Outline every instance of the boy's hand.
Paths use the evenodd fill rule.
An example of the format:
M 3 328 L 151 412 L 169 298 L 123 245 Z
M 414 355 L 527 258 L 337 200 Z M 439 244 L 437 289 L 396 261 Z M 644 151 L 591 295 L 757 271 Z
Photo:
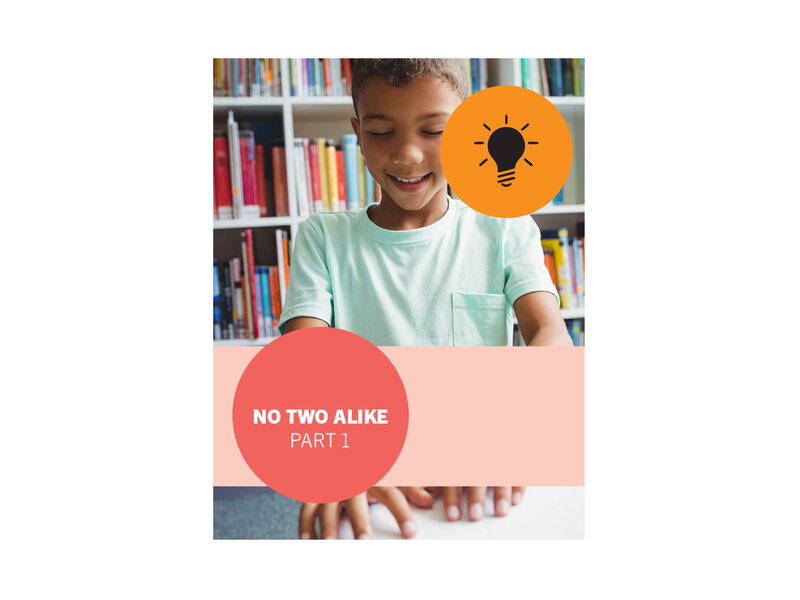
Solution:
M 511 505 L 518 505 L 522 500 L 525 487 L 515 486 L 513 487 L 494 487 L 494 514 L 499 517 L 508 514 Z M 448 521 L 456 521 L 461 519 L 461 505 L 462 487 L 443 487 L 443 500 L 446 517 Z M 467 496 L 468 516 L 471 521 L 479 521 L 484 515 L 484 508 L 486 492 L 486 487 L 467 487 Z
M 368 539 L 374 537 L 369 515 L 368 503 L 372 501 L 379 502 L 385 505 L 395 518 L 404 538 L 411 538 L 417 533 L 417 526 L 410 509 L 409 502 L 420 508 L 431 508 L 434 502 L 433 497 L 422 487 L 376 487 L 353 498 L 341 502 L 324 504 L 304 503 L 300 511 L 298 532 L 300 539 L 316 539 L 316 520 L 320 522 L 320 536 L 324 539 L 338 539 L 339 517 L 343 507 L 353 527 L 354 538 L 359 539 Z

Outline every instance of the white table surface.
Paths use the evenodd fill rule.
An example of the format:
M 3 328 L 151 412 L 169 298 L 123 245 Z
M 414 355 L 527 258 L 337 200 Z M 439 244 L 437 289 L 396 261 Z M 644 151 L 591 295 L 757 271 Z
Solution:
M 576 486 L 559 487 L 527 487 L 521 504 L 511 507 L 509 514 L 504 517 L 495 517 L 493 510 L 492 489 L 488 490 L 484 518 L 473 523 L 466 518 L 466 499 L 462 497 L 462 519 L 457 522 L 449 522 L 445 518 L 441 497 L 436 498 L 433 509 L 411 508 L 419 529 L 414 539 L 584 539 L 584 487 Z M 370 511 L 375 539 L 401 539 L 399 527 L 386 507 L 378 503 L 370 505 Z M 340 525 L 340 539 L 354 539 L 352 529 L 345 516 Z

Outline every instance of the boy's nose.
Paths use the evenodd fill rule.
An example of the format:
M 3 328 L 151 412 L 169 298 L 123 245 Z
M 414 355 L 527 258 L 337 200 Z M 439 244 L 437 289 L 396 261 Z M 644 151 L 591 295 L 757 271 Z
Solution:
M 424 157 L 424 156 L 421 150 L 417 145 L 410 141 L 403 141 L 398 145 L 390 155 L 390 159 L 394 164 L 403 165 L 413 165 L 421 163 Z

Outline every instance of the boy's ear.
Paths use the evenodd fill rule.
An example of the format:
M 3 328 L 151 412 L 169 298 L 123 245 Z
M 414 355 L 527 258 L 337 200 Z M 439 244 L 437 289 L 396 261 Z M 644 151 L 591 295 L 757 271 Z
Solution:
M 359 121 L 356 117 L 352 117 L 350 120 L 351 125 L 355 134 L 356 134 L 358 141 L 359 145 L 361 145 L 360 125 Z

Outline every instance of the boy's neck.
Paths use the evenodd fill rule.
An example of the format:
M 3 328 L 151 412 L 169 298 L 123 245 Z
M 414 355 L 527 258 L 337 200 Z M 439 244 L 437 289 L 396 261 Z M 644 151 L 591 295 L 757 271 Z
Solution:
M 367 215 L 374 224 L 384 229 L 391 230 L 405 230 L 418 229 L 433 224 L 444 216 L 448 209 L 446 186 L 440 189 L 434 196 L 422 209 L 415 211 L 404 210 L 400 207 L 382 190 L 380 203 L 372 209 L 367 211 Z

